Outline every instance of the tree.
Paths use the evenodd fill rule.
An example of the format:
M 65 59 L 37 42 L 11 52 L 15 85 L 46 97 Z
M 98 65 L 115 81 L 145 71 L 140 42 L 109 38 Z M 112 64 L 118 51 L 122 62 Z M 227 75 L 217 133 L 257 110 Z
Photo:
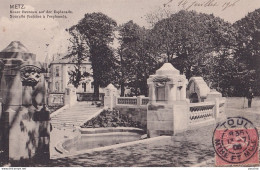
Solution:
M 75 69 L 68 72 L 69 76 L 69 83 L 71 83 L 77 89 L 83 79 L 89 77 L 90 75 L 90 73 L 81 73 L 81 66 L 84 61 L 89 57 L 89 50 L 85 40 L 84 36 L 79 33 L 79 31 L 76 26 L 72 26 L 70 29 L 66 29 L 66 31 L 68 31 L 70 33 L 71 37 L 69 40 L 71 45 L 69 46 L 68 53 L 65 57 L 66 58 L 71 58 L 73 63 L 75 63 L 74 68 L 75 66 Z
M 156 23 L 164 19 L 169 18 L 172 14 L 176 13 L 176 11 L 172 9 L 172 8 L 168 6 L 163 6 L 165 7 L 159 7 L 156 9 L 152 11 L 145 15 L 145 16 L 146 21 L 151 25 L 149 26 L 154 27 Z
M 151 52 L 150 32 L 144 28 L 141 27 L 131 21 L 130 21 L 120 26 L 119 31 L 120 39 L 119 37 L 120 46 L 118 50 L 118 54 L 120 59 L 120 70 L 121 74 L 120 75 L 121 95 L 124 95 L 124 90 L 125 84 L 135 88 L 135 94 L 138 95 L 138 89 L 140 89 L 140 93 L 144 95 L 148 95 L 147 89 L 147 85 L 146 81 L 150 74 L 155 71 L 157 60 Z
M 257 9 L 246 16 L 240 20 L 234 23 L 234 27 L 238 30 L 238 33 L 236 37 L 238 43 L 236 51 L 236 56 L 239 61 L 245 65 L 244 70 L 245 68 L 245 71 L 243 75 L 241 75 L 241 79 L 244 78 L 242 82 L 247 82 L 247 85 L 244 90 L 248 90 L 249 86 L 253 87 L 255 92 L 259 95 L 260 93 L 259 87 L 260 83 L 260 68 L 259 70 L 260 59 L 260 9 Z
M 112 43 L 114 37 L 113 33 L 117 25 L 115 21 L 107 16 L 101 13 L 92 13 L 90 14 L 85 14 L 84 18 L 80 20 L 78 24 L 75 26 L 80 34 L 84 39 L 89 49 L 89 60 L 91 61 L 92 65 L 94 84 L 94 98 L 98 100 L 99 94 L 99 87 L 107 85 L 107 84 L 112 77 L 108 75 L 113 71 L 113 63 L 114 54 L 112 50 L 109 45 Z
M 168 62 L 171 62 L 180 72 L 185 74 L 188 79 L 193 76 L 203 76 L 208 83 L 212 82 L 212 87 L 220 89 L 222 91 L 228 91 L 229 85 L 229 80 L 232 75 L 228 74 L 236 72 L 235 67 L 234 52 L 236 48 L 236 40 L 235 36 L 237 33 L 236 29 L 229 23 L 220 18 L 213 15 L 204 14 L 193 11 L 187 11 L 183 10 L 168 17 L 163 19 L 156 23 L 154 27 L 151 31 L 154 38 L 155 44 L 154 48 L 158 51 L 160 56 L 166 56 Z M 232 67 L 229 66 L 231 63 Z

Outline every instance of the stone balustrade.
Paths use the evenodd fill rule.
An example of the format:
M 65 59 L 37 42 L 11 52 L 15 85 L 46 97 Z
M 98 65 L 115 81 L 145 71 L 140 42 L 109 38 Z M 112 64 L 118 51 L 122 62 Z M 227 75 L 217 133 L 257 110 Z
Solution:
M 220 101 L 216 100 L 215 102 L 213 101 L 208 102 L 192 103 L 189 104 L 189 117 L 188 115 L 189 120 L 188 122 L 191 127 L 195 124 L 199 124 L 204 123 L 208 121 L 215 121 L 221 114 L 225 114 L 225 99 L 224 99 Z
M 214 115 L 214 111 L 215 103 L 213 102 L 206 102 L 204 103 L 190 103 L 189 108 L 190 108 L 189 115 L 189 121 L 187 121 L 191 124 L 207 120 L 211 119 L 215 119 Z
M 116 104 L 117 105 L 137 105 L 137 97 L 117 97 Z
M 142 105 L 147 105 L 149 102 L 149 97 L 144 97 L 146 98 L 142 98 L 141 106 Z
M 116 103 L 115 102 L 115 107 L 119 108 L 120 107 L 146 107 L 147 103 L 148 105 L 149 99 L 150 98 L 142 96 L 138 96 L 136 97 L 115 97 Z
M 49 93 L 48 98 L 48 105 L 51 106 L 58 106 L 56 105 L 62 106 L 64 105 L 64 101 L 65 93 L 61 93 L 51 92 L 53 93 Z
M 61 106 L 68 105 L 70 106 L 76 103 L 77 101 L 77 97 L 76 93 L 75 88 L 70 86 L 69 88 L 66 88 L 66 92 L 52 92 L 48 94 L 48 106 Z

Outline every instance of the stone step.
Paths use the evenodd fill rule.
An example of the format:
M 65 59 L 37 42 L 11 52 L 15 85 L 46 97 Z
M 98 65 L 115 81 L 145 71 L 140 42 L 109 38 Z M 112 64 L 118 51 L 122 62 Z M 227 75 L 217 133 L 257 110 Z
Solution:
M 75 126 L 79 126 L 84 124 L 87 119 L 92 115 L 96 113 L 97 111 L 101 109 L 102 108 L 98 108 L 95 106 L 91 105 L 91 103 L 87 103 L 83 102 L 84 103 L 78 103 L 75 105 L 69 108 L 63 110 L 63 111 L 51 118 L 51 123 L 53 128 L 62 129 L 70 129 L 70 130 L 75 128 Z

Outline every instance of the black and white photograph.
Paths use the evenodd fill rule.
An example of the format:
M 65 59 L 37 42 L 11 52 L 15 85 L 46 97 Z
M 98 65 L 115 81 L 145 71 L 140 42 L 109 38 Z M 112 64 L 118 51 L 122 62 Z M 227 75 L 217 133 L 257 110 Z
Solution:
M 4 170 L 26 170 L 26 168 L 51 167 L 168 167 L 174 168 L 215 167 L 219 169 L 230 167 L 243 167 L 249 170 L 259 170 L 260 98 L 260 0 L 0 0 L 0 167 Z

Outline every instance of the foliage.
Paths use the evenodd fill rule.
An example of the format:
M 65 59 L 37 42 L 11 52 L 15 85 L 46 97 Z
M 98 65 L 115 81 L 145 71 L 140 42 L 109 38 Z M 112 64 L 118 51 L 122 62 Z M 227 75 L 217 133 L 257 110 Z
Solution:
M 120 39 L 119 37 L 120 46 L 118 50 L 118 54 L 120 58 L 119 68 L 120 76 L 120 83 L 121 87 L 124 87 L 126 83 L 128 86 L 135 87 L 135 92 L 137 96 L 138 89 L 140 89 L 141 94 L 147 95 L 147 87 L 146 83 L 148 76 L 155 71 L 157 64 L 158 60 L 152 52 L 152 45 L 150 37 L 150 31 L 137 25 L 132 21 L 130 21 L 119 27 L 119 31 Z M 121 94 L 123 97 L 123 89 L 125 88 L 121 88 Z
M 186 11 L 182 10 L 168 18 L 162 20 L 158 22 L 152 30 L 153 35 L 156 37 L 155 47 L 159 52 L 161 56 L 166 56 L 169 63 L 170 62 L 178 69 L 183 73 L 185 73 L 188 79 L 193 76 L 198 76 L 194 70 L 198 69 L 203 64 L 204 66 L 203 56 L 204 56 L 214 51 L 222 53 L 224 49 L 229 49 L 230 45 L 230 40 L 232 39 L 233 33 L 230 29 L 232 25 L 212 15 L 198 13 L 193 11 Z
M 83 79 L 90 76 L 90 73 L 81 73 L 81 66 L 84 61 L 89 57 L 89 49 L 86 43 L 84 36 L 79 33 L 79 31 L 76 26 L 73 26 L 69 29 L 66 30 L 70 33 L 71 37 L 69 40 L 71 44 L 71 45 L 68 50 L 69 51 L 68 55 L 65 56 L 65 58 L 71 58 L 73 63 L 75 63 L 75 69 L 68 72 L 69 76 L 69 83 L 73 85 L 76 89 L 78 87 Z
M 93 13 L 89 14 L 85 14 L 84 18 L 80 20 L 78 24 L 73 26 L 69 29 L 69 33 L 73 36 L 72 46 L 70 48 L 71 54 L 67 57 L 74 57 L 76 61 L 76 65 L 75 70 L 70 72 L 71 80 L 76 88 L 79 85 L 82 78 L 84 78 L 84 74 L 80 73 L 80 66 L 84 60 L 88 59 L 92 64 L 92 74 L 94 81 L 94 95 L 97 99 L 99 95 L 99 86 L 103 87 L 109 84 L 113 78 L 114 72 L 113 68 L 115 62 L 114 53 L 109 45 L 113 40 L 113 33 L 116 26 L 116 22 L 112 19 L 105 15 L 101 13 Z
M 150 30 L 140 26 L 131 21 L 117 27 L 119 34 L 118 40 L 120 45 L 115 51 L 110 46 L 114 38 L 114 34 L 116 27 L 115 21 L 103 14 L 99 13 L 86 14 L 84 18 L 76 25 L 70 29 L 76 31 L 71 33 L 76 41 L 75 50 L 79 60 L 89 58 L 92 64 L 95 92 L 97 95 L 99 86 L 105 87 L 109 82 L 121 87 L 121 95 L 124 95 L 125 86 L 134 87 L 136 95 L 140 89 L 141 94 L 147 95 L 147 78 L 152 74 L 166 61 L 172 63 L 181 73 L 185 74 L 188 79 L 193 76 L 202 76 L 211 85 L 227 96 L 238 95 L 245 93 L 249 86 L 257 86 L 256 82 L 257 78 L 260 85 L 260 68 L 258 65 L 260 61 L 260 31 L 260 9 L 250 13 L 244 18 L 232 25 L 220 18 L 213 15 L 204 14 L 193 11 L 187 11 L 183 10 L 173 14 L 165 9 L 160 9 L 159 13 L 166 12 L 162 15 L 157 14 L 146 17 L 153 26 Z M 79 81 L 80 77 L 77 73 L 73 74 L 75 81 Z M 84 39 L 84 43 L 80 42 Z
M 88 84 L 90 82 L 85 80 L 87 79 L 85 78 L 89 78 L 91 75 L 91 74 L 87 72 L 83 72 L 83 74 L 80 69 L 82 67 L 78 67 L 76 64 L 74 67 L 75 69 L 68 72 L 69 76 L 69 81 L 68 83 L 73 85 L 75 88 L 79 87 L 79 86 L 84 80 L 84 83 Z
M 260 61 L 260 9 L 257 9 L 235 23 L 234 22 L 234 27 L 238 30 L 237 41 L 238 43 L 236 51 L 236 56 L 241 64 L 242 62 L 244 66 L 243 71 L 241 74 L 241 79 L 243 82 L 247 82 L 247 84 L 244 88 L 248 89 L 250 85 L 253 89 L 254 89 L 255 93 L 259 95 L 260 93 L 259 87 L 260 83 L 260 71 L 259 67 Z
M 82 126 L 80 127 L 85 128 L 90 128 L 109 127 L 133 127 L 140 128 L 146 130 L 146 127 L 142 125 L 141 126 L 141 122 L 137 122 L 132 120 L 131 117 L 126 114 L 122 114 L 117 110 L 110 111 L 106 110 L 102 112 L 97 116 L 88 121 Z
M 84 36 L 86 43 L 89 48 L 89 60 L 91 61 L 92 65 L 94 83 L 94 95 L 97 99 L 99 95 L 99 85 L 104 86 L 108 85 L 110 78 L 112 77 L 110 73 L 113 72 L 114 56 L 112 49 L 109 46 L 110 42 L 111 44 L 114 38 L 113 33 L 117 25 L 115 21 L 107 16 L 101 13 L 93 13 L 89 14 L 85 14 L 84 18 L 80 20 L 76 26 L 80 34 Z

